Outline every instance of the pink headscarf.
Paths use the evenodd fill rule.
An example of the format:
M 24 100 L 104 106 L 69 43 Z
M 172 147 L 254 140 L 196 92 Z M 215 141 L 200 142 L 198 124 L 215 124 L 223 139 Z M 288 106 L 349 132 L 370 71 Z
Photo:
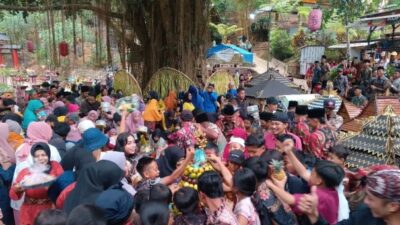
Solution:
M 9 144 L 7 140 L 9 135 L 9 129 L 8 124 L 4 123 L 0 123 L 0 152 L 1 150 L 3 154 L 11 163 L 15 163 L 16 159 L 15 158 L 15 153 L 13 149 Z
M 28 127 L 27 130 L 27 134 L 28 138 L 24 140 L 26 141 L 25 142 L 16 153 L 16 156 L 19 162 L 22 162 L 26 160 L 30 153 L 31 149 L 31 148 L 34 144 L 39 142 L 43 142 L 48 144 L 48 142 L 51 138 L 53 133 L 51 126 L 44 122 L 31 122 Z
M 99 114 L 97 111 L 93 110 L 91 110 L 86 117 L 88 119 L 94 122 L 96 122 L 97 118 L 98 120 Z
M 144 120 L 143 120 L 141 112 L 137 110 L 135 110 L 127 117 L 126 121 L 126 125 L 128 129 L 128 132 L 132 133 L 136 133 L 139 126 L 144 126 Z
M 112 102 L 112 101 L 111 97 L 107 96 L 103 96 L 102 98 L 102 102 L 107 102 L 111 104 Z
M 57 101 L 53 103 L 53 108 L 62 107 L 66 106 L 65 105 L 62 101 Z

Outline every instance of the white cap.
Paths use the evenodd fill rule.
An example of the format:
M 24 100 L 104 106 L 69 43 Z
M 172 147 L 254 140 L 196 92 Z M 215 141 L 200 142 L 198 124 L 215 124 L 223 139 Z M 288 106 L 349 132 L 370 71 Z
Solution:
M 241 145 L 243 147 L 245 147 L 245 140 L 241 138 L 235 137 L 231 137 L 230 140 L 229 144 L 233 143 L 237 143 Z
M 81 121 L 78 125 L 78 129 L 82 135 L 86 130 L 88 130 L 90 128 L 95 128 L 95 125 L 91 120 L 85 119 Z

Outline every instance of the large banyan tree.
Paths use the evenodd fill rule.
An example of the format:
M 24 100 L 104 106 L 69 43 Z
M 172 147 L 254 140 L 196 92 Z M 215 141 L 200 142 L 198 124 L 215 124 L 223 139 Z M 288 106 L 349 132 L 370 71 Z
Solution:
M 0 10 L 16 11 L 23 11 L 25 16 L 34 11 L 66 10 L 71 14 L 84 10 L 93 11 L 106 25 L 108 29 L 112 29 L 116 34 L 123 67 L 127 65 L 132 69 L 132 73 L 136 75 L 142 87 L 146 86 L 150 79 L 152 74 L 162 67 L 168 66 L 183 72 L 195 81 L 205 73 L 205 55 L 207 43 L 209 42 L 208 25 L 209 0 L 0 0 Z M 108 44 L 107 51 L 109 55 L 109 40 L 105 40 Z

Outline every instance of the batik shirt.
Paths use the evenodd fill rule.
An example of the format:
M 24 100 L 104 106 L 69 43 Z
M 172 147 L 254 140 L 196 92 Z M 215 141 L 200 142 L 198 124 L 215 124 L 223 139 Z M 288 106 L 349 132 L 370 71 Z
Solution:
M 321 159 L 325 159 L 326 158 L 326 154 L 331 147 L 336 144 L 336 137 L 335 132 L 326 126 L 321 126 L 321 127 L 317 129 L 313 132 L 310 135 L 308 141 L 308 151 L 316 157 Z
M 335 113 L 332 117 L 329 118 L 327 122 L 330 126 L 335 128 L 335 131 L 338 131 L 343 124 L 343 117 L 340 116 Z
M 297 122 L 295 122 L 293 133 L 299 137 L 302 141 L 303 145 L 303 149 L 306 149 L 308 144 L 307 143 L 308 138 L 310 135 L 310 130 L 308 125 L 305 121 L 301 120 Z

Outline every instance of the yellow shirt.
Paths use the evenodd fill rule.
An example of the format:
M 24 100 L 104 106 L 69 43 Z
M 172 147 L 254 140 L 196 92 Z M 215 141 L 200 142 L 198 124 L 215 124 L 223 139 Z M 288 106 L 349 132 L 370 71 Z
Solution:
M 192 103 L 186 102 L 183 104 L 183 110 L 187 110 L 192 111 L 196 108 L 195 107 Z

